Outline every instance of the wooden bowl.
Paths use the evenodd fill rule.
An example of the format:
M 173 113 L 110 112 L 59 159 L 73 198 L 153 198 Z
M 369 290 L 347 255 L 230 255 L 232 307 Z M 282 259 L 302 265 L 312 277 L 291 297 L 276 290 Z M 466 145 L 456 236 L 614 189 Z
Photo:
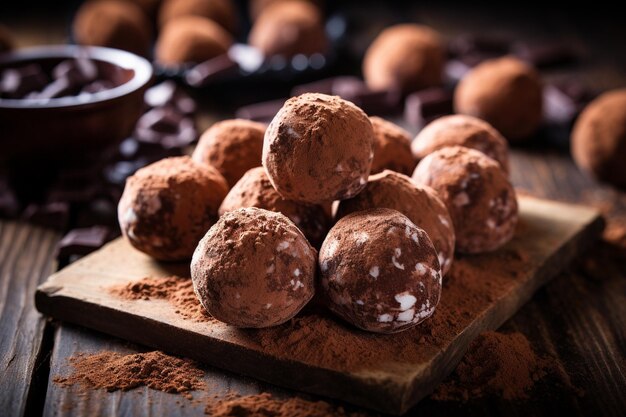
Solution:
M 152 80 L 152 66 L 147 60 L 128 52 L 109 48 L 62 45 L 24 49 L 0 56 L 0 70 L 35 63 L 41 65 L 44 70 L 49 70 L 62 61 L 83 56 L 92 59 L 99 68 L 100 79 L 112 82 L 116 87 L 100 92 L 45 100 L 31 99 L 0 99 L 0 162 L 13 165 L 44 158 L 47 162 L 78 160 L 87 153 L 100 150 L 125 138 L 131 133 L 142 111 L 144 91 Z

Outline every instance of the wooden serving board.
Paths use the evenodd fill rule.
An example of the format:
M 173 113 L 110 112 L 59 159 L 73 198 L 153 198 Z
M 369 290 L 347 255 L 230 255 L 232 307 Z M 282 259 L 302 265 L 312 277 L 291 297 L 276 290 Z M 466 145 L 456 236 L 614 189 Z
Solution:
M 172 304 L 163 299 L 127 300 L 115 296 L 107 289 L 147 277 L 176 275 L 189 276 L 188 265 L 158 263 L 132 248 L 126 241 L 119 239 L 51 276 L 36 292 L 36 307 L 44 314 L 91 328 L 122 338 L 287 387 L 335 398 L 388 413 L 401 414 L 431 392 L 454 368 L 473 339 L 484 330 L 496 329 L 516 312 L 535 292 L 583 250 L 595 242 L 602 230 L 604 223 L 598 212 L 594 209 L 521 196 L 520 201 L 520 224 L 512 241 L 496 253 L 461 258 L 455 261 L 452 272 L 445 278 L 441 301 L 434 316 L 419 326 L 396 335 L 377 335 L 359 331 L 323 313 L 308 312 L 289 323 L 274 328 L 257 330 L 236 329 L 212 319 L 201 321 L 187 319 L 178 314 Z M 334 357 L 331 361 L 325 353 L 331 349 Z M 316 331 L 310 331 L 309 324 L 316 324 Z M 346 347 L 336 346 L 338 338 Z

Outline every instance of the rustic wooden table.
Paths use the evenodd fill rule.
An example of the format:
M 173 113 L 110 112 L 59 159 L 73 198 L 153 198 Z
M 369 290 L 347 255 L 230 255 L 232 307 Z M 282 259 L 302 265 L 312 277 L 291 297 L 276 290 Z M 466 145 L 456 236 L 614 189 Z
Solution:
M 512 319 L 503 326 L 502 331 L 519 331 L 526 335 L 536 350 L 551 355 L 560 371 L 578 390 L 573 390 L 552 379 L 539 382 L 530 400 L 511 401 L 490 397 L 463 404 L 426 399 L 413 409 L 408 415 L 525 415 L 592 415 L 625 416 L 626 410 L 626 249 L 602 241 L 582 259 L 578 260 L 546 286 Z M 144 349 L 98 333 L 48 320 L 35 311 L 33 297 L 36 286 L 55 270 L 54 249 L 60 234 L 18 222 L 0 222 L 0 416 L 40 416 L 117 415 L 136 416 L 167 415 L 204 416 L 204 405 L 200 402 L 191 402 L 178 396 L 144 388 L 112 393 L 101 390 L 80 393 L 73 387 L 62 387 L 52 382 L 53 377 L 67 368 L 67 359 L 77 352 L 97 352 L 106 351 L 135 352 Z M 538 196 L 571 202 L 597 205 L 607 209 L 609 224 L 626 220 L 626 194 L 596 183 L 579 172 L 566 152 L 541 148 L 537 149 L 513 149 L 512 154 L 512 178 L 515 186 Z M 205 377 L 212 393 L 231 391 L 247 394 L 269 392 L 285 397 L 300 395 L 246 378 L 207 368 Z M 60 27 L 27 18 L 23 21 L 8 22 L 16 29 L 20 45 L 63 42 L 65 33 Z M 580 77 L 603 88 L 625 85 L 622 56 L 614 59 L 608 58 L 580 69 Z M 428 12 L 420 11 L 420 19 L 442 29 L 454 26 L 456 32 L 471 29 L 462 19 L 452 18 L 441 8 L 432 7 Z M 543 34 L 568 37 L 579 43 L 586 43 L 575 36 L 576 27 L 544 23 Z M 504 28 L 523 33 L 521 26 L 500 25 L 497 29 Z M 202 118 L 205 124 L 217 116 L 205 113 Z M 602 32 L 589 42 L 596 42 L 609 34 Z M 587 45 L 598 56 L 597 50 Z M 541 36 L 532 32 L 531 37 Z

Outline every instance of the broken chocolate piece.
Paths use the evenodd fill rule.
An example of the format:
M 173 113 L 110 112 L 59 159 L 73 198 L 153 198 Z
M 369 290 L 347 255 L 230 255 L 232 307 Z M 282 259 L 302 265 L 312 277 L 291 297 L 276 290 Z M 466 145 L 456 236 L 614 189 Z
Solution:
M 286 100 L 287 99 L 278 99 L 275 100 L 257 103 L 241 107 L 235 113 L 236 118 L 239 118 L 262 122 L 268 122 L 272 120 L 276 114 L 282 107 Z
M 428 122 L 439 116 L 450 114 L 453 112 L 453 98 L 452 93 L 442 88 L 434 87 L 428 89 L 422 90 L 411 94 L 406 98 L 404 115 L 407 122 L 415 126 L 423 126 Z
M 60 259 L 69 259 L 72 255 L 82 256 L 86 255 L 98 249 L 110 240 L 111 233 L 109 228 L 102 226 L 95 226 L 88 228 L 74 229 L 64 236 L 62 240 L 57 245 L 57 257 Z
M 188 84 L 194 87 L 201 87 L 207 85 L 216 80 L 235 74 L 239 72 L 239 65 L 228 56 L 228 54 L 223 54 L 214 58 L 201 63 L 195 66 L 188 71 L 185 76 L 185 79 Z

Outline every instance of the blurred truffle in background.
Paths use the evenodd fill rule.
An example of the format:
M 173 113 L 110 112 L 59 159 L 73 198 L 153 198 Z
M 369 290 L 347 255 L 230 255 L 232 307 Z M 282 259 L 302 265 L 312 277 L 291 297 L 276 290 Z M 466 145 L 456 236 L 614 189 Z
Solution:
M 261 166 L 263 143 L 266 125 L 262 123 L 241 119 L 231 119 L 216 123 L 203 133 L 195 149 L 192 157 L 196 162 L 213 166 L 224 176 L 231 188 L 248 170 L 255 167 Z
M 378 117 L 374 116 L 370 118 L 374 132 L 374 157 L 372 163 L 371 174 L 375 174 L 387 169 L 408 175 L 410 176 L 416 165 L 416 161 L 411 152 L 411 139 L 409 134 L 403 129 L 393 123 Z
M 12 50 L 14 47 L 14 41 L 9 29 L 2 25 L 0 25 L 0 53 L 6 52 Z
M 257 48 L 266 56 L 281 55 L 287 57 L 291 57 L 298 54 L 311 55 L 315 53 L 325 53 L 328 49 L 328 40 L 325 32 L 323 16 L 319 8 L 310 2 L 302 0 L 277 1 L 264 8 L 252 26 L 248 39 L 249 44 Z
M 376 90 L 397 89 L 406 93 L 438 85 L 442 83 L 442 74 L 445 61 L 445 46 L 438 32 L 428 27 L 414 24 L 400 24 L 388 28 L 382 31 L 367 49 L 363 62 L 363 76 L 369 88 Z
M 539 73 L 532 67 L 516 58 L 507 56 L 502 58 L 487 60 L 477 66 L 461 80 L 455 92 L 454 101 L 455 112 L 474 116 L 487 121 L 510 141 L 522 141 L 531 137 L 537 130 L 542 120 L 542 83 Z
M 206 18 L 215 22 L 232 34 L 237 33 L 238 25 L 236 8 L 232 0 L 164 0 L 160 9 L 159 16 L 159 25 L 162 27 L 172 20 L 184 16 L 197 16 Z
M 572 155 L 578 166 L 598 179 L 622 187 L 626 187 L 626 89 L 621 89 L 606 92 L 590 103 L 584 110 L 578 119 L 573 129 L 571 141 Z
M 509 173 L 508 146 L 504 137 L 488 123 L 475 117 L 464 115 L 452 115 L 439 118 L 427 125 L 424 129 L 420 131 L 411 145 L 414 156 L 419 160 L 423 159 L 429 154 L 447 146 L 462 146 L 478 150 L 497 161 L 505 172 Z
M 197 63 L 211 59 L 226 53 L 233 42 L 231 35 L 219 25 L 213 21 L 203 17 L 187 15 L 179 17 L 168 22 L 163 28 L 160 34 L 155 47 L 155 57 L 158 62 L 167 66 L 176 66 L 188 63 Z
M 147 55 L 151 43 L 152 31 L 149 19 L 139 6 L 131 2 L 118 0 L 92 0 L 83 4 L 78 11 L 73 21 L 73 34 L 77 44 L 110 47 L 125 50 L 143 56 Z

